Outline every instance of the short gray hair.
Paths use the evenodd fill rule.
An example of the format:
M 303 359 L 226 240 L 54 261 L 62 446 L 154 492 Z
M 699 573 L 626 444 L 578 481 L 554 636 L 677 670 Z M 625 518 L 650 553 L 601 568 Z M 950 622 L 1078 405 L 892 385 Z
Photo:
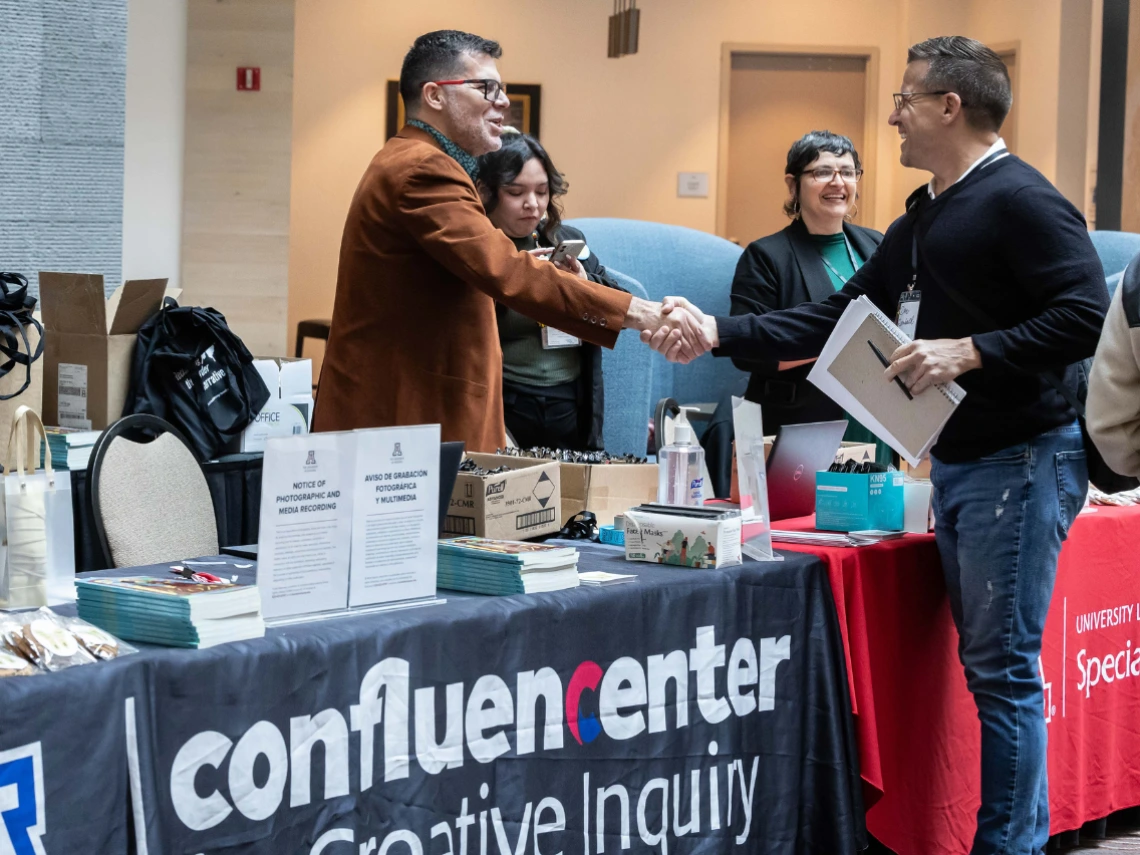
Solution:
M 972 127 L 998 133 L 1012 105 L 1012 94 L 1008 70 L 1002 60 L 994 51 L 978 41 L 962 36 L 946 36 L 929 39 L 913 46 L 908 50 L 907 63 L 926 61 L 930 63 L 923 82 L 929 91 L 945 90 L 957 93 L 960 97 L 967 120 Z

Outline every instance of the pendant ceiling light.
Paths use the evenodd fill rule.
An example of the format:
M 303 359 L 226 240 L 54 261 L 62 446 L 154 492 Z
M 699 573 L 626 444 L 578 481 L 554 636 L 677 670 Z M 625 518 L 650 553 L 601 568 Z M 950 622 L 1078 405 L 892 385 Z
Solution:
M 637 53 L 638 47 L 639 22 L 640 10 L 636 8 L 636 0 L 614 0 L 614 12 L 609 19 L 609 30 L 608 57 L 617 58 L 625 55 Z

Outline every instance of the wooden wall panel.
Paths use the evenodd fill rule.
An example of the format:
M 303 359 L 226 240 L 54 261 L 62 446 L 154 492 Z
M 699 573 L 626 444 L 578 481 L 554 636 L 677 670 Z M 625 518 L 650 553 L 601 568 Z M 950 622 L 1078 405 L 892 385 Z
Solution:
M 287 351 L 288 272 L 294 28 L 293 0 L 189 0 L 187 30 L 187 75 L 182 257 L 183 303 L 216 307 L 255 355 L 284 355 Z M 240 66 L 260 67 L 260 92 L 239 92 L 236 88 L 236 69 Z

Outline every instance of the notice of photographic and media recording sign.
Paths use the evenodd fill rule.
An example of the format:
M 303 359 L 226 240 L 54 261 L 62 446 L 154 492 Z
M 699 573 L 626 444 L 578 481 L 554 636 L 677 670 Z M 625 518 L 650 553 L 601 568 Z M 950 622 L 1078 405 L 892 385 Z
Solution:
M 349 569 L 352 515 L 352 479 L 356 435 L 350 432 L 311 434 L 268 439 L 264 454 L 260 516 L 257 581 L 261 596 L 263 617 L 268 620 L 346 608 L 348 599 Z
M 435 597 L 438 534 L 440 426 L 428 425 L 277 437 L 267 440 L 263 465 L 257 577 L 265 620 L 287 622 L 300 616 Z

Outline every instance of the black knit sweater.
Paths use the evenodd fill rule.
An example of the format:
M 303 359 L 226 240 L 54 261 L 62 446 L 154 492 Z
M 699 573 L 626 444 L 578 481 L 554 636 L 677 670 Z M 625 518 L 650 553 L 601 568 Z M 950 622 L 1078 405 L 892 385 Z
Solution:
M 962 374 L 957 381 L 968 395 L 945 427 L 932 454 L 947 463 L 976 459 L 1073 421 L 1077 414 L 1041 375 L 1047 369 L 1064 376 L 1067 366 L 1094 354 L 1108 303 L 1104 274 L 1081 215 L 1040 173 L 1012 155 L 975 170 L 931 201 L 924 185 L 908 199 L 908 213 L 892 223 L 876 253 L 839 292 L 826 300 L 768 314 L 717 318 L 720 346 L 714 355 L 792 360 L 817 357 L 848 302 L 864 294 L 892 319 L 911 276 L 912 236 L 918 234 L 918 287 L 922 297 L 915 338 L 928 340 L 971 337 L 981 356 L 982 368 Z M 997 323 L 983 326 L 938 285 L 947 282 Z

